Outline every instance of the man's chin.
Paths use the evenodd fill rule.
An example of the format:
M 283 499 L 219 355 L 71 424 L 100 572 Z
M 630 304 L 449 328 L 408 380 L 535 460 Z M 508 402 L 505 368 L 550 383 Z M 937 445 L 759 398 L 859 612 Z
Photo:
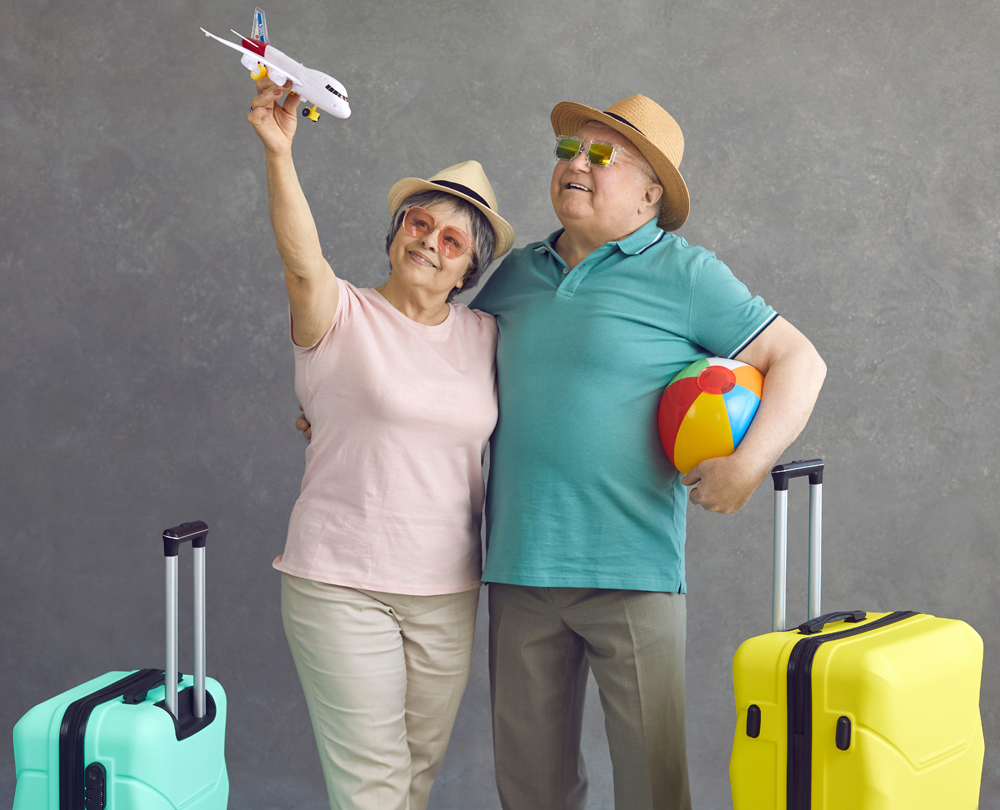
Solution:
M 557 217 L 564 227 L 585 223 L 594 216 L 593 208 L 585 204 L 582 205 L 574 201 L 563 201 L 561 205 L 555 208 L 555 212 Z

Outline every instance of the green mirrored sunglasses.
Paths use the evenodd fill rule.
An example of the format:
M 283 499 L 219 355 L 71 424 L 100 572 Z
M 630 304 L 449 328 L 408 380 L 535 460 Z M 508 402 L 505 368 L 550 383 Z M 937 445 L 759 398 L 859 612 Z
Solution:
M 586 150 L 585 155 L 587 163 L 592 166 L 606 167 L 612 164 L 617 154 L 623 147 L 599 141 L 592 141 Z M 574 136 L 558 136 L 554 154 L 559 161 L 573 161 L 584 149 L 584 139 Z

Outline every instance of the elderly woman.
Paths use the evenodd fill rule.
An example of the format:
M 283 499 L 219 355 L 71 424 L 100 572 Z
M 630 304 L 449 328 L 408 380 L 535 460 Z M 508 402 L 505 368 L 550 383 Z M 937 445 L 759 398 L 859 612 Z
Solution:
M 405 178 L 388 192 L 392 219 L 386 242 L 391 272 L 382 286 L 363 290 L 338 277 L 323 255 L 314 222 L 290 156 L 300 98 L 267 80 L 261 79 L 248 118 L 265 148 L 271 220 L 284 266 L 296 366 L 295 387 L 313 431 L 300 495 L 293 509 L 284 553 L 273 564 L 282 573 L 281 604 L 284 627 L 304 692 L 324 770 L 331 808 L 424 809 L 444 754 L 468 676 L 480 582 L 480 517 L 484 494 L 482 458 L 497 417 L 494 356 L 498 331 L 492 316 L 450 301 L 458 290 L 473 287 L 491 260 L 510 249 L 514 231 L 497 213 L 492 187 L 478 163 L 471 161 L 448 168 L 428 180 Z

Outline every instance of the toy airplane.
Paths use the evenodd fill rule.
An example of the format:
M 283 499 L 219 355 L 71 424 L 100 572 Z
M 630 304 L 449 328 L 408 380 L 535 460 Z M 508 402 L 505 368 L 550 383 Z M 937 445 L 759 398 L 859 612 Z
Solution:
M 231 32 L 241 37 L 241 46 L 213 35 L 202 27 L 203 33 L 229 47 L 242 53 L 241 63 L 251 71 L 251 76 L 255 81 L 268 76 L 275 84 L 283 86 L 289 78 L 292 82 L 292 92 L 298 94 L 307 105 L 302 111 L 303 116 L 315 122 L 319 119 L 319 108 L 339 118 L 346 119 L 351 113 L 347 91 L 339 81 L 328 75 L 306 67 L 269 44 L 264 12 L 258 7 L 255 11 L 251 38 L 246 38 L 236 32 Z

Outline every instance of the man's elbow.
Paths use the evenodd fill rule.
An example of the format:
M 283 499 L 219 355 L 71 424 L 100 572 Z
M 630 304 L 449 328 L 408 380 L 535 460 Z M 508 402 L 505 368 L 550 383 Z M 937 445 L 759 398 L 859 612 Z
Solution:
M 806 375 L 815 387 L 817 394 L 822 387 L 827 373 L 827 365 L 812 343 L 807 341 L 807 346 L 804 352 L 807 368 Z

